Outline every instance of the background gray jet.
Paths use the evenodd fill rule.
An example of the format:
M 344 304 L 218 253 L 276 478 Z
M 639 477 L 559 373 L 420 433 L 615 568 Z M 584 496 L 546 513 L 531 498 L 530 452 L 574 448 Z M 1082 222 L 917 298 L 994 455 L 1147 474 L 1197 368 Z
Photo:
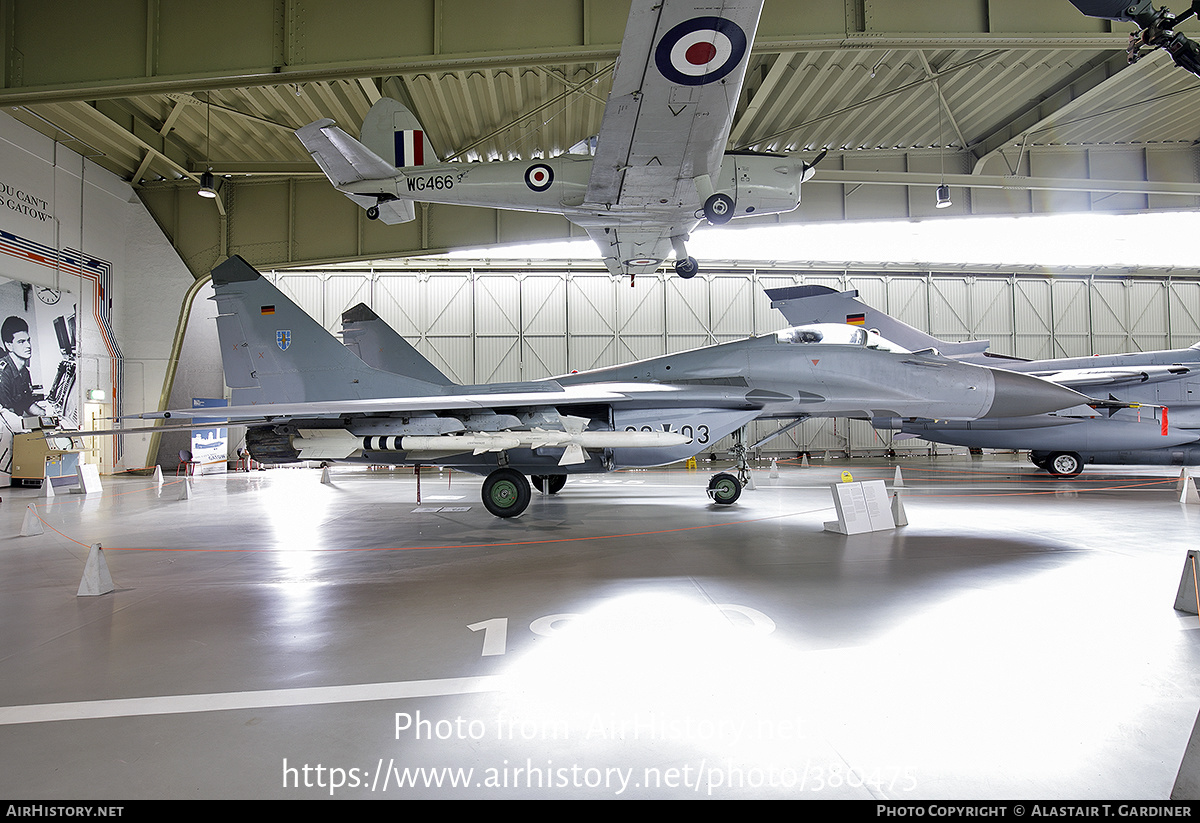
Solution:
M 1055 475 L 1078 475 L 1085 463 L 1128 464 L 1200 464 L 1200 343 L 1186 349 L 1029 361 L 987 353 L 988 341 L 950 342 L 939 340 L 857 300 L 857 291 L 839 292 L 820 285 L 768 290 L 768 296 L 789 322 L 855 322 L 878 331 L 887 338 L 914 350 L 933 349 L 958 362 L 985 363 L 1015 372 L 1036 375 L 1116 404 L 1135 404 L 1142 408 L 1092 408 L 1086 405 L 1049 414 L 989 421 L 877 420 L 877 427 L 895 429 L 933 442 L 984 448 L 1029 449 L 1033 463 Z

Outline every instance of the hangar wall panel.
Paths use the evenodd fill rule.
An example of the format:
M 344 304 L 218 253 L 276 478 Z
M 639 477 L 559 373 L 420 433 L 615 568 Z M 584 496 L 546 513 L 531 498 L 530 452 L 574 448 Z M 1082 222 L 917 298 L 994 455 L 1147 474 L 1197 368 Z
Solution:
M 536 379 L 572 371 L 597 368 L 770 332 L 786 323 L 770 306 L 763 289 L 808 284 L 859 290 L 861 299 L 916 327 L 948 340 L 990 339 L 992 351 L 1031 359 L 1185 347 L 1200 340 L 1200 279 L 1118 278 L 1000 273 L 829 271 L 781 273 L 776 271 L 703 275 L 686 282 L 669 275 L 639 277 L 635 288 L 600 271 L 507 270 L 279 272 L 269 275 L 331 331 L 340 327 L 340 311 L 364 301 L 453 380 L 465 384 Z M 873 454 L 888 449 L 923 453 L 931 447 L 920 440 L 895 441 L 862 421 L 811 420 L 762 447 L 765 454 L 836 451 Z M 750 443 L 776 431 L 776 422 L 751 425 Z M 724 453 L 733 443 L 727 439 L 711 448 Z

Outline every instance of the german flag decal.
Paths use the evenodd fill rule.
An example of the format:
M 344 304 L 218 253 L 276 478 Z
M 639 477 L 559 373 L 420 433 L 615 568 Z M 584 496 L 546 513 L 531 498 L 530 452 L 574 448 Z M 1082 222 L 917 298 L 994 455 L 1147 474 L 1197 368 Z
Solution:
M 260 308 L 261 315 L 271 315 L 275 314 L 275 305 L 267 305 Z
M 852 325 L 865 325 L 865 313 L 859 313 L 846 316 L 846 323 Z

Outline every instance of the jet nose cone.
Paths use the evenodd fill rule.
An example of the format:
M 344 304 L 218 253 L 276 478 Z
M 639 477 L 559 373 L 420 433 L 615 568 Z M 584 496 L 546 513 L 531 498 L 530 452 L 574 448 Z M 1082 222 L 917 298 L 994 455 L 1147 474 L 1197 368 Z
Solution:
M 1087 403 L 1089 398 L 1069 388 L 1033 376 L 997 369 L 991 369 L 994 379 L 994 397 L 989 411 L 985 414 L 984 418 L 1007 417 L 1016 417 L 1048 413 Z

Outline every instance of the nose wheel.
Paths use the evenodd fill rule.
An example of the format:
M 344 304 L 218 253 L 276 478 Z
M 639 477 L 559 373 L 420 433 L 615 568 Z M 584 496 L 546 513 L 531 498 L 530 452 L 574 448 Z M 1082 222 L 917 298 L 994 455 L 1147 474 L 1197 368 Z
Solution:
M 735 502 L 740 497 L 742 486 L 737 477 L 729 473 L 722 472 L 715 475 L 711 478 L 708 485 L 707 494 L 716 504 L 729 505 Z

